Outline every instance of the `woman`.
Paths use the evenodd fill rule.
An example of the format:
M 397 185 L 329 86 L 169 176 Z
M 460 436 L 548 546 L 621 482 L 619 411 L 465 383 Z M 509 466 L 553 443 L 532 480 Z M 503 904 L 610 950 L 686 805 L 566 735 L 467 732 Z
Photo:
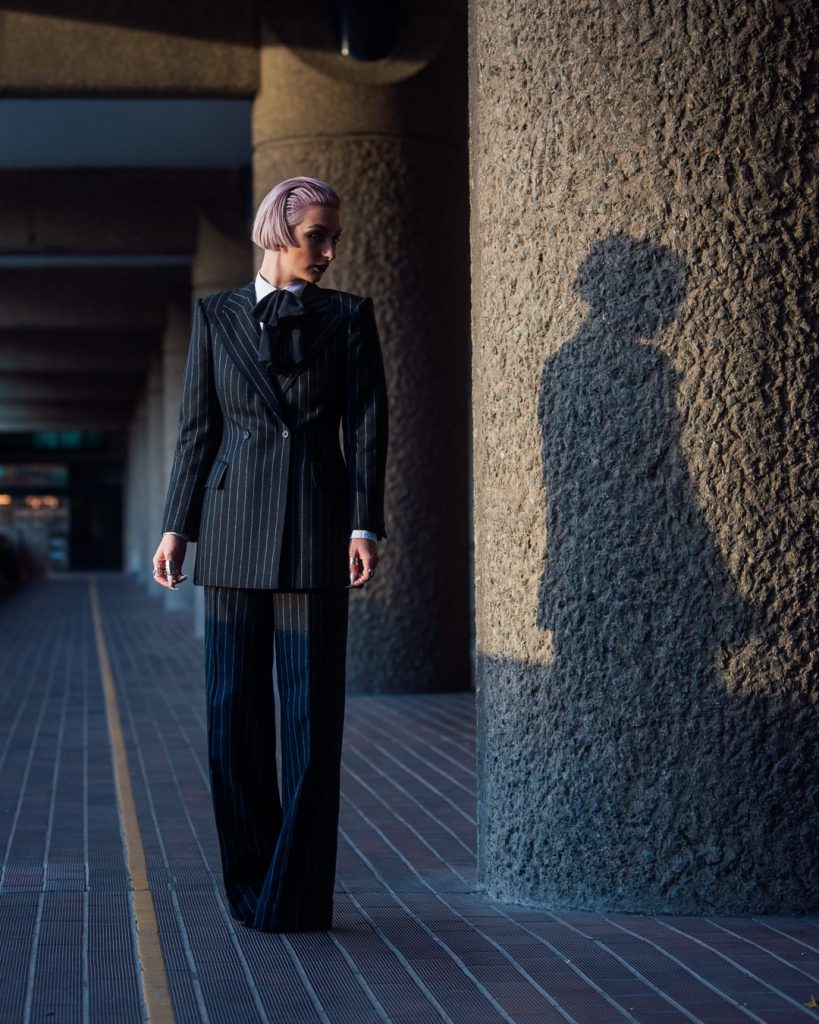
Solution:
M 163 538 L 153 558 L 155 581 L 168 588 L 180 583 L 187 541 L 198 542 L 194 583 L 204 585 L 208 733 L 211 786 L 227 896 L 235 918 L 252 927 L 270 931 L 323 930 L 331 928 L 337 835 L 348 589 L 368 585 L 377 570 L 377 540 L 384 535 L 383 498 L 387 437 L 387 399 L 372 300 L 317 285 L 336 255 L 341 234 L 339 198 L 326 182 L 302 177 L 282 181 L 262 200 L 251 238 L 265 253 L 254 283 L 197 301 L 184 380 L 178 439 L 163 522 Z M 281 710 L 282 780 L 277 780 L 272 669 L 275 655 Z

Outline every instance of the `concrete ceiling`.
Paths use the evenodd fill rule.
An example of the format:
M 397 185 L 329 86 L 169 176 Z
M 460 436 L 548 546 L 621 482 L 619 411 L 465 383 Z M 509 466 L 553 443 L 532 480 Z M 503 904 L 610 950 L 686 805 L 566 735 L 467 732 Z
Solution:
M 211 0 L 180 0 L 172 5 L 152 0 L 13 0 L 0 6 L 0 422 L 0 434 L 11 436 L 38 429 L 124 429 L 144 383 L 149 362 L 160 346 L 170 303 L 183 310 L 190 302 L 190 272 L 202 214 L 228 237 L 246 238 L 250 201 L 251 103 L 257 87 L 259 8 L 254 0 L 237 0 L 229 5 Z
M 221 0 L 174 0 L 173 4 L 165 0 L 4 0 L 2 8 L 56 21 L 71 21 L 90 24 L 100 24 L 151 33 L 255 45 L 257 11 L 269 5 L 252 0 L 232 0 L 229 4 Z
M 124 430 L 144 384 L 151 356 L 159 350 L 170 303 L 183 310 L 190 303 L 190 274 L 201 214 L 228 236 L 246 237 L 249 177 L 231 169 L 111 168 L 38 168 L 0 171 L 0 434 L 42 429 Z

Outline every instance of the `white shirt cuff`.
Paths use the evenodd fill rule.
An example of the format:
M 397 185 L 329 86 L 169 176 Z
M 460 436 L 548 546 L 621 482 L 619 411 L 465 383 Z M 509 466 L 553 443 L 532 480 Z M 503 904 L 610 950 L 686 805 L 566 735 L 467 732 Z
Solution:
M 353 530 L 350 535 L 350 539 L 365 539 L 369 541 L 376 542 L 377 540 L 377 535 L 367 530 Z

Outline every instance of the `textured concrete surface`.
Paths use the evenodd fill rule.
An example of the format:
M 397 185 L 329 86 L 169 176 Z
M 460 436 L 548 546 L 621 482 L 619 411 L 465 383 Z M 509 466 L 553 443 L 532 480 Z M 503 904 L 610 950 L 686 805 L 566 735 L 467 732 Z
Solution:
M 471 11 L 471 149 L 473 189 L 474 435 L 479 670 L 480 872 L 491 894 L 552 907 L 685 913 L 816 909 L 817 693 L 817 439 L 816 180 L 808 130 L 816 111 L 815 13 L 810 3 L 550 3 L 473 0 Z
M 269 32 L 261 55 L 261 86 L 253 113 L 254 183 L 257 203 L 276 182 L 299 173 L 315 176 L 331 182 L 342 199 L 343 242 L 324 285 L 373 297 L 385 361 L 390 400 L 390 450 L 387 481 L 386 540 L 379 545 L 382 560 L 375 586 L 351 601 L 348 682 L 354 692 L 404 692 L 460 689 L 469 683 L 468 595 L 468 372 L 469 344 L 467 257 L 466 73 L 463 21 L 451 33 L 439 55 L 414 76 L 384 83 L 362 82 L 353 63 L 339 56 L 330 73 L 307 62 Z
M 17 0 L 0 11 L 0 93 L 15 95 L 94 94 L 249 97 L 256 89 L 259 59 L 254 38 L 254 20 L 245 2 L 230 9 L 215 7 L 203 18 L 201 6 L 192 3 L 168 5 L 83 2 L 66 4 L 43 0 Z
M 196 247 L 191 269 L 191 302 L 213 293 L 244 285 L 254 276 L 253 263 L 253 247 L 245 231 L 247 226 L 239 215 L 238 209 L 234 209 L 227 218 L 231 230 L 223 230 L 209 217 L 199 212 Z M 238 230 L 241 226 L 242 236 L 238 238 Z

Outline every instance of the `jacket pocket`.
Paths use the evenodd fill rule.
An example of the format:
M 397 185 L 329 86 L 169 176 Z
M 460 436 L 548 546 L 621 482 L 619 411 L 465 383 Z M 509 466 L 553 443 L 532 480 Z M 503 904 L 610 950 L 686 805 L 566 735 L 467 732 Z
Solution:
M 310 463 L 313 486 L 322 489 L 343 489 L 345 479 L 343 464 L 332 460 L 315 460 Z
M 223 461 L 217 460 L 213 464 L 210 470 L 205 486 L 206 489 L 219 489 L 223 487 L 224 479 L 229 464 Z

